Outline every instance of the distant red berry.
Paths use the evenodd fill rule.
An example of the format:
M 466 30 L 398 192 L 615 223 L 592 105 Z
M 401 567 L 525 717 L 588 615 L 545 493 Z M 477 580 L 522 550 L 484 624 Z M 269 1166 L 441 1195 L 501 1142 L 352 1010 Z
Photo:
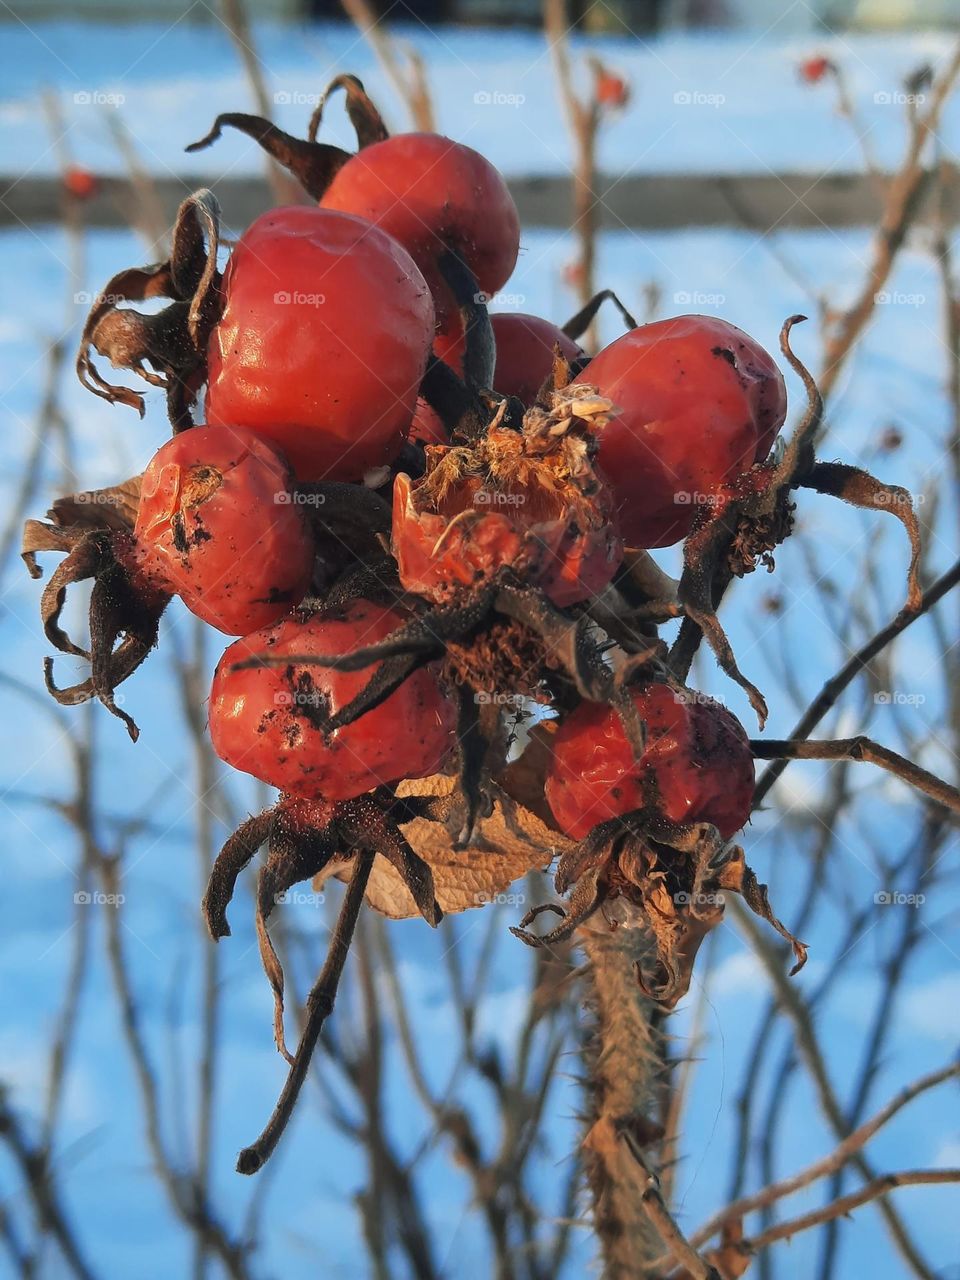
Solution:
M 310 583 L 315 551 L 302 508 L 292 501 L 290 468 L 276 450 L 251 431 L 235 427 L 203 426 L 181 432 L 162 446 L 144 471 L 135 534 L 153 576 L 181 597 L 192 613 L 228 635 L 242 635 L 275 621 L 301 600 Z
M 619 109 L 623 108 L 629 100 L 630 94 L 629 87 L 624 78 L 603 68 L 597 74 L 595 80 L 595 94 L 597 102 L 608 108 Z
M 816 84 L 822 81 L 827 74 L 835 71 L 835 65 L 828 57 L 821 55 L 816 55 L 801 61 L 798 68 L 800 77 L 805 83 Z
M 633 692 L 633 702 L 646 725 L 647 743 L 642 759 L 636 761 L 616 711 L 604 704 L 584 702 L 562 720 L 553 741 L 553 756 L 546 784 L 546 797 L 559 828 L 575 839 L 583 839 L 596 824 L 649 805 L 673 822 L 711 822 L 725 839 L 732 837 L 749 819 L 755 782 L 754 765 L 745 731 L 733 715 L 724 708 L 700 696 L 659 683 L 651 683 Z
M 291 794 L 326 801 L 348 800 L 383 784 L 435 774 L 455 742 L 456 713 L 453 702 L 444 695 L 431 668 L 421 668 L 408 677 L 390 697 L 356 721 L 324 737 L 322 724 L 364 688 L 379 664 L 348 674 L 319 666 L 291 664 L 280 667 L 231 670 L 233 664 L 257 653 L 339 655 L 382 640 L 405 621 L 396 611 L 359 600 L 338 617 L 293 617 L 234 642 L 222 657 L 213 680 L 209 709 L 210 736 L 217 754 L 229 764 Z
M 64 172 L 62 180 L 64 187 L 71 195 L 78 199 L 83 200 L 91 198 L 99 188 L 99 180 L 92 172 L 80 167 L 70 167 Z

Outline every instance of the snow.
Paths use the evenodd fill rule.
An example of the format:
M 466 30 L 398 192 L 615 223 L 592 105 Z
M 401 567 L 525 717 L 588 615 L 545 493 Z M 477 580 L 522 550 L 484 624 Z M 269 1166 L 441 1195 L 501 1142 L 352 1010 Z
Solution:
M 633 102 L 603 133 L 600 168 L 620 179 L 630 173 L 845 171 L 862 169 L 863 156 L 848 122 L 838 117 L 832 84 L 804 85 L 795 72 L 801 58 L 822 51 L 842 66 L 856 112 L 880 165 L 895 165 L 906 142 L 903 79 L 924 63 L 938 64 L 951 49 L 951 36 L 935 32 L 822 37 L 795 31 L 789 22 L 775 22 L 749 39 L 730 33 L 671 34 L 655 41 L 604 38 L 588 45 L 633 83 Z M 5 171 L 42 174 L 55 172 L 59 158 L 41 104 L 41 91 L 54 89 L 75 161 L 103 172 L 125 171 L 108 128 L 108 114 L 117 111 L 148 171 L 181 174 L 254 173 L 263 165 L 257 146 L 238 136 L 224 137 L 212 151 L 186 155 L 182 147 L 202 136 L 219 112 L 250 110 L 250 94 L 228 35 L 219 24 L 94 27 L 64 23 L 6 28 L 0 60 L 0 125 L 5 135 Z M 484 33 L 453 29 L 435 35 L 419 27 L 398 32 L 418 50 L 427 65 L 440 129 L 484 152 L 508 174 L 550 174 L 569 168 L 572 148 L 563 125 L 547 45 L 536 31 Z M 344 25 L 314 26 L 300 30 L 264 25 L 254 31 L 279 126 L 301 134 L 322 89 L 334 76 L 350 69 L 360 75 L 395 127 L 408 127 L 401 106 L 362 39 Z M 328 110 L 330 139 L 350 143 L 339 104 Z M 948 139 L 960 117 L 960 102 L 947 109 L 944 134 Z

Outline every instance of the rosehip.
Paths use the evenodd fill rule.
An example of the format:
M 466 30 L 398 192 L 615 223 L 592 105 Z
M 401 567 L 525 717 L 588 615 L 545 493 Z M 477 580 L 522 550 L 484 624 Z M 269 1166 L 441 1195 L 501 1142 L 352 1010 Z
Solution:
M 560 829 L 575 839 L 583 839 L 596 824 L 649 805 L 674 822 L 709 822 L 716 826 L 724 840 L 734 835 L 749 819 L 755 782 L 754 764 L 745 732 L 733 715 L 717 704 L 662 683 L 651 683 L 632 692 L 633 703 L 646 726 L 647 744 L 643 756 L 636 761 L 617 712 L 605 704 L 584 702 L 562 720 L 553 741 L 553 756 L 546 783 L 546 798 Z
M 560 608 L 582 600 L 602 590 L 611 580 L 622 559 L 622 545 L 617 532 L 610 492 L 604 484 L 585 494 L 562 474 L 563 454 L 525 457 L 522 437 L 517 431 L 490 429 L 483 443 L 485 475 L 477 465 L 454 475 L 443 464 L 450 451 L 438 448 L 427 449 L 427 476 L 413 483 L 403 472 L 395 477 L 392 548 L 405 589 L 442 602 L 462 590 L 490 580 L 499 570 L 510 566 L 526 581 L 540 587 Z
M 99 182 L 96 176 L 87 169 L 71 165 L 63 174 L 63 185 L 69 194 L 80 200 L 90 199 L 97 191 L 99 187 Z
M 802 80 L 807 83 L 814 84 L 818 83 L 830 72 L 835 71 L 835 65 L 828 57 L 821 55 L 816 55 L 803 60 L 799 65 L 799 73 Z
M 314 664 L 232 670 L 233 664 L 260 653 L 340 655 L 383 639 L 405 621 L 397 611 L 359 600 L 338 617 L 291 617 L 233 643 L 222 656 L 214 677 L 209 704 L 210 737 L 217 754 L 227 763 L 291 794 L 327 801 L 348 800 L 386 783 L 435 774 L 455 742 L 456 710 L 429 667 L 416 670 L 386 700 L 354 722 L 324 737 L 323 724 L 366 686 L 379 663 L 358 672 L 340 672 Z
M 434 314 L 427 283 L 404 248 L 383 231 L 345 213 L 305 206 L 275 209 L 257 219 L 236 244 L 223 277 L 225 307 L 208 346 L 209 382 L 205 410 L 209 423 L 248 426 L 281 449 L 301 481 L 358 480 L 367 470 L 393 461 L 407 436 L 433 336 Z
M 193 614 L 227 634 L 242 635 L 275 621 L 301 600 L 310 583 L 314 557 L 313 543 L 301 508 L 292 502 L 290 469 L 279 453 L 250 430 L 224 426 L 200 426 L 180 433 L 162 446 L 143 473 L 135 534 L 149 574 L 183 599 Z
M 338 170 L 321 200 L 322 207 L 362 215 L 395 238 L 408 250 L 428 281 L 436 302 L 437 318 L 441 330 L 460 323 L 456 304 L 439 271 L 438 259 L 446 248 L 455 251 L 474 274 L 479 290 L 492 295 L 507 282 L 515 266 L 519 248 L 519 220 L 515 204 L 500 173 L 480 153 L 440 135 L 409 132 L 363 148 Z
M 549 321 L 537 316 L 520 313 L 497 313 L 490 316 L 496 345 L 495 389 L 504 395 L 515 396 L 528 406 L 533 403 L 541 386 L 552 371 L 555 345 L 559 344 L 563 356 L 569 361 L 576 361 L 584 355 L 582 348 L 560 328 Z
M 625 543 L 634 547 L 668 546 L 688 534 L 699 506 L 767 455 L 787 413 L 784 381 L 772 358 L 747 334 L 720 318 L 690 315 L 639 326 L 601 351 L 580 376 L 618 407 L 600 435 L 599 465 L 611 483 L 618 504 Z

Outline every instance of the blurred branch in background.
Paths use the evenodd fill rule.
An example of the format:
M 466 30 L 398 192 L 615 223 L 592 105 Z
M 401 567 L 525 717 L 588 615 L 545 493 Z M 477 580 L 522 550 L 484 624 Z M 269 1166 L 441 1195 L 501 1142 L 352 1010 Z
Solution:
M 411 42 L 399 39 L 387 31 L 384 17 L 380 16 L 370 0 L 341 0 L 343 10 L 367 39 L 387 77 L 408 110 L 414 129 L 420 132 L 434 132 L 436 128 L 434 109 L 425 67 L 419 52 Z

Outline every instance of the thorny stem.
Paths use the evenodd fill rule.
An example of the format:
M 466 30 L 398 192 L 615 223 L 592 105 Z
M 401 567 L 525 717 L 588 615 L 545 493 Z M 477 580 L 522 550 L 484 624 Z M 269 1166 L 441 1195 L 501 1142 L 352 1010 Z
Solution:
M 300 1040 L 288 1076 L 273 1113 L 258 1139 L 238 1154 L 237 1171 L 244 1174 L 256 1173 L 271 1155 L 290 1120 L 301 1089 L 307 1074 L 312 1055 L 325 1021 L 333 1009 L 337 991 L 362 905 L 375 854 L 364 851 L 357 852 L 353 873 L 339 915 L 326 960 L 316 983 L 307 997 L 306 1016 Z
M 576 936 L 588 959 L 589 1002 L 595 1019 L 593 1039 L 585 1051 L 590 1062 L 585 1167 L 593 1205 L 593 1223 L 603 1255 L 605 1280 L 634 1280 L 664 1248 L 631 1172 L 636 1160 L 620 1135 L 629 1132 L 639 1141 L 648 1130 L 647 1113 L 662 1071 L 662 1052 L 650 1022 L 651 1002 L 644 997 L 637 981 L 637 967 L 647 946 L 639 931 L 623 929 L 611 933 L 582 928 Z

